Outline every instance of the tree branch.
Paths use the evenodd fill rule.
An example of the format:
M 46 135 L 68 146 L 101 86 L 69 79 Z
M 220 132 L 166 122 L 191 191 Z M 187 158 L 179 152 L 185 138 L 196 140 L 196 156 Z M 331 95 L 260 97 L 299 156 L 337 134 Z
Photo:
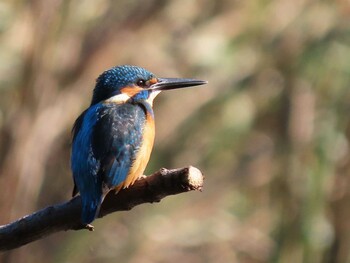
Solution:
M 131 188 L 121 190 L 117 195 L 112 191 L 107 195 L 101 207 L 99 218 L 116 211 L 123 211 L 132 209 L 135 206 L 144 203 L 149 203 L 158 202 L 164 197 L 194 190 L 201 190 L 203 185 L 203 175 L 198 169 L 190 166 L 185 168 L 170 170 L 163 168 L 150 176 L 138 180 Z M 86 229 L 93 230 L 92 225 L 84 225 L 80 222 L 81 206 L 80 195 L 65 203 L 50 206 L 43 209 L 9 224 L 0 226 L 0 251 L 14 249 L 59 231 Z

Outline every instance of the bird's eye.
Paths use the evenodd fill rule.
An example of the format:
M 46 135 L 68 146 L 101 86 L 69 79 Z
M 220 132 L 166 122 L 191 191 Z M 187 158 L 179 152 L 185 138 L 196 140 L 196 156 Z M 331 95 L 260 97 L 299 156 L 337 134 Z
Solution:
M 146 81 L 142 79 L 140 79 L 137 81 L 137 85 L 141 87 L 147 86 L 146 85 Z

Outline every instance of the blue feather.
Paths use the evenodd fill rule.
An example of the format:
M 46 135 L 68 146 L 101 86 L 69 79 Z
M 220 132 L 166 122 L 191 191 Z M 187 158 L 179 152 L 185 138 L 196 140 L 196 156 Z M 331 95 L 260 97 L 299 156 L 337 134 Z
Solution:
M 125 104 L 105 104 L 100 113 L 101 117 L 95 127 L 93 136 L 92 147 L 97 158 L 101 161 L 102 169 L 105 171 L 103 175 L 103 180 L 110 189 L 125 181 L 137 151 L 141 145 L 143 129 L 146 119 L 145 110 L 140 106 L 127 103 Z
M 72 146 L 71 166 L 73 173 L 74 180 L 78 189 L 80 192 L 82 200 L 82 222 L 86 224 L 92 222 L 98 212 L 102 197 L 102 179 L 97 175 L 100 168 L 100 162 L 93 154 L 91 146 L 92 134 L 93 128 L 97 121 L 97 113 L 101 105 L 94 105 L 84 112 L 81 121 L 82 121 L 77 130 L 74 131 L 74 138 Z
M 125 181 L 142 141 L 143 128 L 146 120 L 145 108 L 139 105 L 127 104 L 108 104 L 98 103 L 90 107 L 77 121 L 74 131 L 72 150 L 71 164 L 74 180 L 82 198 L 82 222 L 87 224 L 93 221 L 97 215 L 103 198 L 103 193 L 102 189 L 106 186 L 110 189 L 117 186 Z

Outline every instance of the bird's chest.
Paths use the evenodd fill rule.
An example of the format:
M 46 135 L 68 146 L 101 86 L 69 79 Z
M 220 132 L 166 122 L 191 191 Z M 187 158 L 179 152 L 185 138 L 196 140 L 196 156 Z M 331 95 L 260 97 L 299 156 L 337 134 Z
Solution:
M 147 112 L 145 121 L 143 126 L 142 133 L 142 140 L 140 146 L 136 152 L 135 157 L 130 168 L 127 178 L 123 184 L 123 189 L 131 185 L 141 176 L 142 176 L 150 158 L 154 142 L 155 134 L 155 127 L 154 118 L 151 113 Z

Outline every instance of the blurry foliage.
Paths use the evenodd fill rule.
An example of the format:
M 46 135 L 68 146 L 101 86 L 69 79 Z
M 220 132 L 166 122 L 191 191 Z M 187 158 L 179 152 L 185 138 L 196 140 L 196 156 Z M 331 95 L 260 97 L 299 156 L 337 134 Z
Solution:
M 161 77 L 193 77 L 209 80 L 209 84 L 203 87 L 171 92 L 160 95 L 155 104 L 157 132 L 156 144 L 147 174 L 161 167 L 180 167 L 192 164 L 202 169 L 206 176 L 204 193 L 193 193 L 166 199 L 159 204 L 141 206 L 127 213 L 118 213 L 95 222 L 96 231 L 60 233 L 17 250 L 0 255 L 0 262 L 217 262 L 350 262 L 350 173 L 349 144 L 350 132 L 349 113 L 350 49 L 349 2 L 342 0 L 337 1 L 277 0 L 255 1 L 206 0 L 150 1 L 67 0 L 31 1 L 16 1 L 0 2 L 0 223 L 3 224 L 50 204 L 68 200 L 73 186 L 69 166 L 70 130 L 76 117 L 88 105 L 96 77 L 105 69 L 118 64 L 133 64 L 145 67 Z

